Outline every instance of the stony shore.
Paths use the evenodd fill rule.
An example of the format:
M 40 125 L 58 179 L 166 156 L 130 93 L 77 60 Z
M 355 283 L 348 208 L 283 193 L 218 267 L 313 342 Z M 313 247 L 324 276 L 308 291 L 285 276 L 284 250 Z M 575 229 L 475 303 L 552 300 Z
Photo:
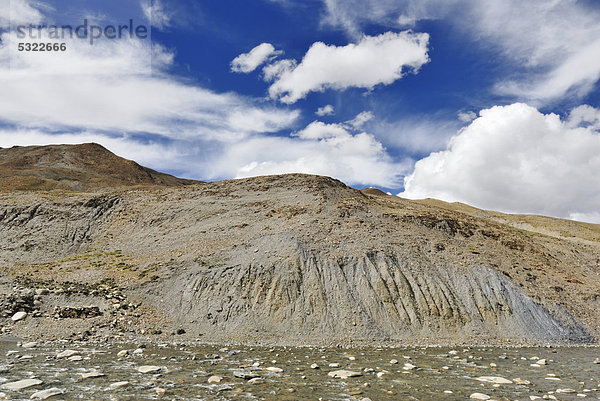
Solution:
M 439 399 L 518 400 L 548 399 L 552 400 L 599 399 L 600 353 L 598 347 L 552 347 L 540 348 L 518 347 L 333 347 L 258 347 L 205 345 L 186 342 L 154 343 L 140 342 L 134 343 L 108 342 L 93 340 L 84 342 L 63 340 L 54 342 L 0 342 L 0 399 L 79 399 L 85 394 L 86 399 L 152 399 L 219 400 L 242 399 L 287 400 L 309 399 L 334 400 L 390 400 L 404 399 L 435 400 Z

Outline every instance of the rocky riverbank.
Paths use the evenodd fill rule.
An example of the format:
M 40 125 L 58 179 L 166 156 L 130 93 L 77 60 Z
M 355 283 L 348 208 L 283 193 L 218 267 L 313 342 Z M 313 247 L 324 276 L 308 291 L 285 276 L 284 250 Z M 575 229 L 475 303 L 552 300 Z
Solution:
M 310 399 L 335 400 L 392 400 L 403 399 L 436 400 L 442 399 L 455 400 L 473 399 L 480 400 L 553 400 L 600 399 L 599 386 L 600 366 L 598 347 L 494 348 L 470 347 L 449 348 L 437 347 L 362 347 L 352 348 L 209 346 L 185 342 L 157 343 L 123 343 L 110 341 L 13 342 L 0 342 L 0 399 L 80 399 L 111 400 L 115 399 L 258 400 L 287 400 Z

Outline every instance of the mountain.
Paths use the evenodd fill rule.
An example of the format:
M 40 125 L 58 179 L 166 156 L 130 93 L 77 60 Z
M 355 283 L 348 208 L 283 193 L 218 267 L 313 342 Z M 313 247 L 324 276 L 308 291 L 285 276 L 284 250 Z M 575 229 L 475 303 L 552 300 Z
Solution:
M 3 334 L 31 338 L 164 338 L 198 339 L 217 343 L 278 344 L 416 344 L 569 344 L 596 343 L 600 337 L 600 226 L 538 216 L 510 215 L 434 200 L 411 201 L 372 190 L 358 191 L 328 177 L 293 174 L 178 186 L 151 186 L 101 189 L 93 193 L 65 193 L 54 191 L 0 192 L 0 326 Z M 12 322 L 9 316 L 20 309 L 30 314 L 24 321 Z
M 124 159 L 112 153 L 97 143 L 87 143 L 79 145 L 61 145 L 0 148 L 0 191 L 27 190 L 50 190 L 57 189 L 77 191 L 92 190 L 100 188 L 142 185 L 176 186 L 187 185 L 194 181 L 181 179 L 143 167 L 132 161 Z

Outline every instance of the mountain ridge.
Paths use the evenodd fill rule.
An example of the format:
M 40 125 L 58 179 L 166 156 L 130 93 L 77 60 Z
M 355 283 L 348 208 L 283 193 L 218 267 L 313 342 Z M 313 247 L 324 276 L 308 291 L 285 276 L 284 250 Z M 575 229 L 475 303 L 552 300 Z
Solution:
M 430 204 L 384 195 L 376 191 L 359 191 L 331 178 L 300 174 L 290 174 L 178 186 L 148 186 L 129 188 L 105 188 L 93 193 L 59 193 L 51 191 L 0 193 L 0 292 L 15 297 L 40 289 L 48 290 L 37 305 L 21 302 L 32 317 L 16 324 L 5 314 L 4 334 L 19 336 L 97 336 L 160 339 L 179 332 L 182 338 L 224 343 L 303 345 L 308 344 L 405 344 L 422 345 L 453 344 L 511 344 L 515 345 L 596 343 L 600 335 L 600 226 L 542 218 L 530 227 L 521 225 L 522 216 L 501 215 L 469 208 L 470 214 L 440 203 Z M 67 326 L 53 314 L 65 307 L 74 308 L 96 306 L 102 316 L 70 320 Z M 0 299 L 1 310 L 14 310 L 9 301 Z M 543 229 L 561 234 L 553 236 L 538 232 Z

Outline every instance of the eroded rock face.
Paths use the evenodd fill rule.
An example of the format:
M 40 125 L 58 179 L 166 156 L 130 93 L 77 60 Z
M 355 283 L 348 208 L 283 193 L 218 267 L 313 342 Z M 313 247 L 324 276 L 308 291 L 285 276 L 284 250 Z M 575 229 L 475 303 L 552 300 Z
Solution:
M 4 199 L 0 200 L 0 230 L 2 234 L 0 238 L 0 262 L 41 262 L 69 256 L 85 248 L 96 234 L 97 230 L 112 211 L 117 209 L 120 201 L 118 197 L 105 195 L 87 196 L 82 199 L 54 195 L 27 193 L 20 197 L 18 204 L 13 203 L 10 195 L 3 195 Z
M 401 255 L 374 253 L 365 256 L 334 260 L 297 249 L 296 253 L 277 263 L 269 263 L 265 258 L 253 264 L 243 264 L 243 255 L 232 256 L 232 264 L 221 267 L 195 270 L 162 284 L 166 291 L 164 297 L 171 300 L 172 312 L 186 318 L 193 317 L 201 330 L 213 338 L 238 339 L 240 333 L 252 337 L 253 328 L 260 327 L 260 337 L 283 337 L 300 343 L 304 338 L 317 343 L 332 338 L 358 341 L 370 339 L 410 342 L 417 338 L 456 341 L 502 339 L 515 341 L 588 342 L 592 339 L 583 327 L 568 313 L 551 311 L 535 301 L 498 272 L 477 265 L 458 268 L 454 266 L 417 264 L 414 260 Z

